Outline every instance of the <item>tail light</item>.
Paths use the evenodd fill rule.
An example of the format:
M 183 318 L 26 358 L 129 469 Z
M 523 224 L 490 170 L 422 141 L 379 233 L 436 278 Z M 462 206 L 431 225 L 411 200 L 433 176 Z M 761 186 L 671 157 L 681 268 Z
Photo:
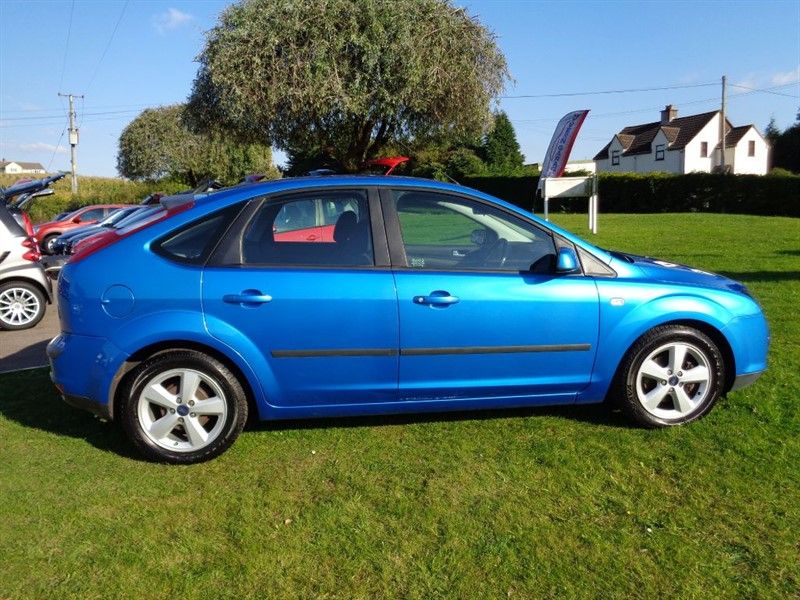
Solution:
M 27 212 L 22 211 L 21 215 L 26 233 L 29 237 L 33 238 L 35 234 L 33 224 Z
M 31 237 L 27 237 L 22 243 L 22 246 L 29 249 L 23 253 L 23 259 L 34 262 L 40 260 L 41 254 L 37 243 L 35 239 Z
M 189 201 L 172 208 L 160 211 L 140 221 L 136 221 L 127 227 L 117 230 L 112 230 L 95 235 L 80 241 L 73 248 L 73 253 L 69 261 L 72 264 L 84 259 L 102 249 L 137 232 L 169 218 L 194 206 L 194 201 Z

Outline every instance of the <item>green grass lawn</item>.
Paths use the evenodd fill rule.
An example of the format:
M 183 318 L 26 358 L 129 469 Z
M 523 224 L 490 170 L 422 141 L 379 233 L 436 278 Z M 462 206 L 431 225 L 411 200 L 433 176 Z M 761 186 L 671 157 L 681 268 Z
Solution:
M 657 256 L 744 279 L 765 308 L 773 334 L 769 372 L 754 386 L 728 396 L 706 419 L 683 428 L 659 431 L 638 430 L 603 406 L 418 417 L 356 419 L 261 425 L 248 430 L 222 458 L 199 466 L 177 467 L 149 464 L 134 457 L 116 429 L 60 402 L 44 369 L 0 376 L 0 597 L 160 598 L 172 594 L 193 598 L 256 596 L 282 598 L 528 598 L 548 596 L 643 597 L 799 597 L 800 582 L 800 220 L 722 215 L 600 215 L 598 245 Z M 585 216 L 556 215 L 553 220 L 578 232 L 585 232 Z

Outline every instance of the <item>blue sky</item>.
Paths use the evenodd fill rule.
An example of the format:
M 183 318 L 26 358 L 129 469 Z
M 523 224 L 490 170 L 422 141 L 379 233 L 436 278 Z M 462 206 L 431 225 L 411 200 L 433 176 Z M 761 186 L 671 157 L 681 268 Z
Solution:
M 754 123 L 762 131 L 772 115 L 780 127 L 791 125 L 800 106 L 800 0 L 747 2 L 718 1 L 710 2 L 548 2 L 472 0 L 456 2 L 478 16 L 496 34 L 515 80 L 506 91 L 507 96 L 585 92 L 692 85 L 696 87 L 643 92 L 548 98 L 503 98 L 500 104 L 513 120 L 522 149 L 529 163 L 541 161 L 556 121 L 569 110 L 592 109 L 573 151 L 572 159 L 591 158 L 622 126 L 658 120 L 658 112 L 667 102 L 676 105 L 681 116 L 715 109 L 719 104 L 719 78 L 726 73 L 729 83 L 729 117 L 735 125 Z M 197 68 L 194 59 L 202 47 L 204 34 L 228 1 L 166 1 L 0 0 L 0 157 L 40 162 L 52 169 L 68 169 L 69 159 L 65 130 L 66 101 L 56 95 L 60 91 L 86 95 L 77 102 L 81 135 L 78 157 L 79 173 L 114 176 L 119 132 L 142 108 L 184 101 Z

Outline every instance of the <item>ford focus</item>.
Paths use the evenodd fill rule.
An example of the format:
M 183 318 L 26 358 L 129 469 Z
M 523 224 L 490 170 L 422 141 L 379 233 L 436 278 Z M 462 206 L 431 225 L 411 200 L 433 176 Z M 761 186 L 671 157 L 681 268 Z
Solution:
M 650 428 L 685 424 L 706 415 L 722 395 L 755 381 L 766 368 L 768 328 L 760 306 L 742 284 L 719 275 L 650 258 L 603 250 L 517 207 L 465 187 L 412 178 L 355 176 L 333 176 L 277 180 L 169 200 L 138 221 L 89 239 L 61 271 L 58 289 L 61 332 L 48 346 L 53 380 L 67 402 L 119 423 L 130 441 L 150 460 L 187 464 L 216 457 L 234 442 L 249 415 L 265 420 L 593 403 L 613 400 L 634 422 Z

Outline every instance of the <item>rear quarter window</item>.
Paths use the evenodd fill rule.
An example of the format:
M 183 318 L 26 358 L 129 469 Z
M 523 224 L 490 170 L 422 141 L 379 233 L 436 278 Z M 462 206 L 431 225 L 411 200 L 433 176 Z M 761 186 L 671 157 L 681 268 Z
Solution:
M 153 246 L 154 252 L 166 258 L 179 262 L 193 264 L 203 264 L 241 208 L 241 203 L 201 217 L 160 238 Z

